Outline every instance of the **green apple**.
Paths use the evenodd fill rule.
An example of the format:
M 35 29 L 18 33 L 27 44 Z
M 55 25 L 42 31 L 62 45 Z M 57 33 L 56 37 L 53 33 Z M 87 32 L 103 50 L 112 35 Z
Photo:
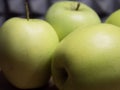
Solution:
M 62 40 L 55 51 L 52 62 L 52 71 L 53 79 L 56 85 L 59 89 L 60 90 L 120 90 L 120 84 L 119 86 L 120 80 L 120 28 L 111 24 L 99 24 L 97 25 L 85 28 L 81 30 L 78 30 L 80 29 L 74 31 L 70 34 L 64 39 Z
M 115 25 L 120 27 L 120 9 L 117 10 L 110 15 L 106 20 L 105 22 L 108 23 Z
M 11 18 L 2 25 L 0 32 L 0 53 L 2 60 L 0 60 L 0 64 L 3 72 L 7 79 L 15 86 L 19 88 L 26 89 L 31 88 L 35 88 L 44 86 L 49 80 L 51 75 L 51 68 L 50 70 L 51 64 L 51 56 L 59 42 L 58 36 L 52 26 L 45 21 L 37 19 L 29 19 L 29 20 L 22 18 Z
M 49 9 L 46 14 L 46 19 L 53 27 L 56 31 L 58 35 L 60 40 L 61 40 L 76 28 L 79 27 L 79 28 L 83 28 L 87 26 L 89 26 L 100 23 L 101 21 L 99 17 L 95 11 L 86 5 L 80 2 L 74 1 L 60 1 L 58 2 L 53 4 Z

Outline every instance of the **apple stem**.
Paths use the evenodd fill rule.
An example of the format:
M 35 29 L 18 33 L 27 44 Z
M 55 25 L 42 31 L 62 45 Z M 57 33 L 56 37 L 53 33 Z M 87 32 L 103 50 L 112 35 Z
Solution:
M 29 10 L 28 0 L 25 0 L 26 13 L 26 17 L 29 22 L 30 15 Z
M 75 10 L 78 11 L 80 6 L 80 1 L 79 3 L 78 1 L 77 6 Z

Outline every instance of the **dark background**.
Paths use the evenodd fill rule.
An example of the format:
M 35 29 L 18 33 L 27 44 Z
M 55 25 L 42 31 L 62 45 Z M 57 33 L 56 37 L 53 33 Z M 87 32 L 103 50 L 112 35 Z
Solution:
M 24 1 L 26 0 L 0 0 L 0 26 L 2 26 L 3 22 L 12 17 L 25 17 L 26 13 L 25 15 L 25 3 Z M 120 9 L 120 0 L 76 0 L 82 2 L 88 5 L 96 11 L 100 17 L 103 22 L 104 22 L 105 19 L 113 12 L 118 9 Z M 33 18 L 37 18 L 44 19 L 44 17 L 46 13 L 46 12 L 50 6 L 54 3 L 58 1 L 63 1 L 61 0 L 27 0 L 29 1 L 30 11 L 30 17 Z M 0 76 L 0 90 L 21 90 L 19 89 L 18 89 L 11 85 L 6 79 L 2 73 L 1 71 Z M 34 90 L 57 90 L 55 86 L 52 84 L 50 83 L 48 84 L 44 87 L 43 88 L 33 89 Z
M 25 3 L 24 1 L 26 0 L 0 0 L 0 27 L 3 23 L 3 22 L 12 17 L 25 17 Z M 77 0 L 75 1 L 80 1 L 88 5 L 94 9 L 98 14 L 102 20 L 103 22 L 106 18 L 106 17 L 116 10 L 120 8 L 120 0 Z M 58 1 L 65 1 L 63 0 L 27 0 L 29 1 L 30 11 L 31 14 L 30 15 L 31 18 L 39 18 L 44 19 L 44 16 L 49 7 L 54 3 Z

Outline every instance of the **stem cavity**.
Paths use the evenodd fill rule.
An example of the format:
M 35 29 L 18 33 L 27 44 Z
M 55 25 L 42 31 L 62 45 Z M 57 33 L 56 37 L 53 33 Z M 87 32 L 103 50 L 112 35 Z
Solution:
M 28 0 L 25 0 L 25 4 L 26 12 L 26 17 L 29 22 L 30 16 L 29 9 Z

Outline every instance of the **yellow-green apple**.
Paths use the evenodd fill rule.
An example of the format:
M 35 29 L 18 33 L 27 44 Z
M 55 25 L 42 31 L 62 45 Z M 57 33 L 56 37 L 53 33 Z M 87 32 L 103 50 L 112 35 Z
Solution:
M 120 28 L 111 24 L 99 24 L 97 25 L 85 28 L 81 30 L 78 29 L 74 31 L 70 34 L 64 39 L 62 40 L 55 51 L 52 62 L 52 71 L 53 79 L 56 85 L 59 89 L 60 90 L 119 90 L 120 88 L 120 84 L 119 86 L 120 80 Z
M 120 9 L 117 10 L 110 15 L 106 20 L 105 22 L 111 24 L 115 25 L 120 27 Z
M 61 40 L 76 28 L 79 26 L 79 29 L 80 27 L 83 28 L 87 26 L 89 26 L 100 23 L 101 21 L 99 17 L 95 11 L 93 9 L 86 5 L 80 2 L 74 1 L 59 1 L 61 2 L 54 3 L 49 9 L 46 14 L 46 19 L 53 27 L 56 31 L 58 35 L 60 40 Z
M 55 31 L 52 26 L 45 21 L 37 19 L 29 19 L 29 20 L 22 18 L 11 18 L 2 25 L 0 32 L 0 56 L 2 56 L 0 62 L 1 67 L 4 74 L 9 81 L 15 86 L 19 88 L 25 89 L 41 87 L 45 85 L 48 82 L 51 75 L 51 71 L 50 67 L 51 61 L 51 56 L 59 42 L 58 37 Z

